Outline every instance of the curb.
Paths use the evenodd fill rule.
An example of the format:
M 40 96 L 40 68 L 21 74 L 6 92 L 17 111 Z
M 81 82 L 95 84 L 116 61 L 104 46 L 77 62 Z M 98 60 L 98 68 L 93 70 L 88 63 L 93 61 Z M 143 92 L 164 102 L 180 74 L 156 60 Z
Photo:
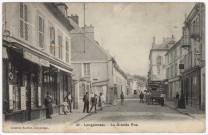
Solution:
M 76 123 L 81 120 L 82 120 L 87 117 L 93 114 L 93 112 L 89 113 L 83 117 L 77 120 L 70 125 L 72 125 Z M 107 105 L 102 108 L 104 108 L 112 106 L 113 105 Z M 98 111 L 102 109 L 100 108 L 98 109 L 96 110 Z
M 177 111 L 182 114 L 187 115 L 193 118 L 198 119 L 200 119 L 196 117 L 187 112 L 184 112 L 180 110 L 169 105 L 165 104 L 165 106 L 166 106 L 173 110 Z

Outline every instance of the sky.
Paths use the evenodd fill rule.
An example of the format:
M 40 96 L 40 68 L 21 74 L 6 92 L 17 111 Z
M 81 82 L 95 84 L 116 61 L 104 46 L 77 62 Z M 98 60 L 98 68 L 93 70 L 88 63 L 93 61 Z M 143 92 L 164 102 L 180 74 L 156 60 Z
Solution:
M 148 71 L 149 67 L 149 53 L 152 46 L 153 37 L 155 36 L 156 40 L 156 44 L 162 43 L 162 37 L 171 37 L 173 34 L 177 42 L 181 38 L 182 32 L 183 23 L 185 19 L 185 14 L 188 15 L 194 6 L 195 3 L 143 3 L 139 2 L 135 3 L 97 3 L 86 3 L 85 5 L 86 9 L 85 14 L 85 24 L 89 26 L 91 24 L 94 26 L 95 38 L 104 49 L 109 50 L 109 52 L 115 59 L 120 67 L 124 72 L 129 74 L 136 75 L 147 76 Z M 84 12 L 83 3 L 67 3 L 68 9 L 68 15 L 75 14 L 79 15 L 79 25 L 83 27 L 84 21 Z

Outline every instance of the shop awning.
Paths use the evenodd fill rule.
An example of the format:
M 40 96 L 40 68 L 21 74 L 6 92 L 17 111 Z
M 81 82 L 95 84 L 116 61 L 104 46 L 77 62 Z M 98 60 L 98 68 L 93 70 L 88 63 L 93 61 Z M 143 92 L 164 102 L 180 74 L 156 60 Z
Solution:
M 70 71 L 59 66 L 51 63 L 49 64 L 61 70 L 62 71 L 66 72 L 71 74 L 73 72 L 71 71 Z
M 6 47 L 2 47 L 2 55 L 3 59 L 8 59 L 8 55 L 7 52 Z

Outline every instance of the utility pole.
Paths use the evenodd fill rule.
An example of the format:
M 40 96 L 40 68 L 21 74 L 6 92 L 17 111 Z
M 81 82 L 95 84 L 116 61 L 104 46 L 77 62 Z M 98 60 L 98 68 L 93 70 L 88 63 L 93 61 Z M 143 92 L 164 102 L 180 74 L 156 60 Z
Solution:
M 84 3 L 84 54 L 85 52 L 85 1 Z

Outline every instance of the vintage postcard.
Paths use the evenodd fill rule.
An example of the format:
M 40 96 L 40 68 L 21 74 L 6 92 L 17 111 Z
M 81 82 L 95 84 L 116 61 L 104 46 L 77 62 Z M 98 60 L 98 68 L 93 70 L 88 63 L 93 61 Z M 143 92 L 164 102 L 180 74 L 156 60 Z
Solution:
M 205 63 L 206 59 L 205 54 L 205 13 L 206 2 L 107 2 L 41 2 L 2 2 L 2 114 L 2 132 L 7 133 L 202 133 L 206 132 L 206 112 Z

